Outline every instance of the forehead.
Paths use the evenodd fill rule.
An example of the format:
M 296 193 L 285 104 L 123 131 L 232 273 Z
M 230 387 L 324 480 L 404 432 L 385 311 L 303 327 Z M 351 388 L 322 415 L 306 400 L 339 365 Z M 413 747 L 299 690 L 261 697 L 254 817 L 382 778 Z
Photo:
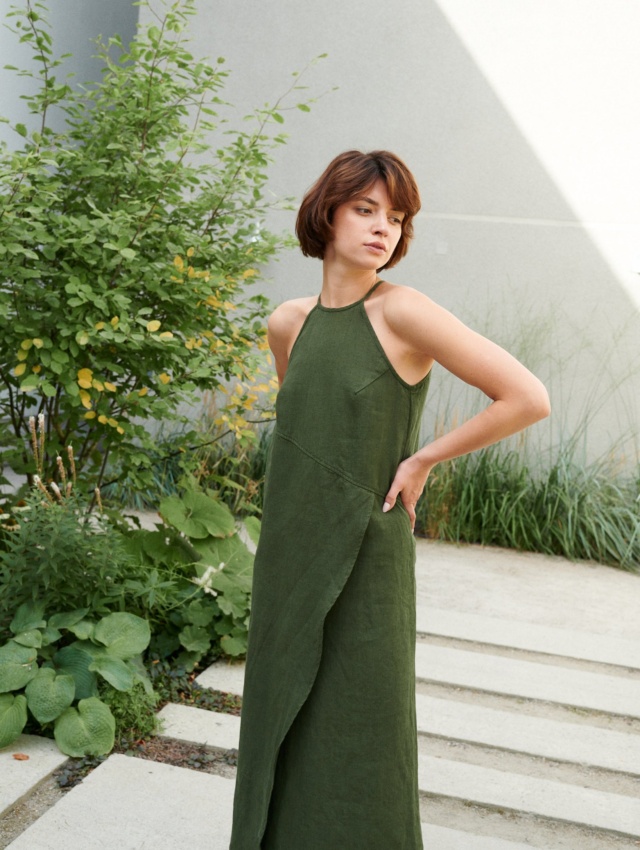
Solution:
M 389 209 L 396 211 L 402 211 L 401 207 L 394 207 L 393 202 L 389 195 L 386 183 L 383 179 L 379 179 L 361 192 L 356 195 L 356 198 L 366 200 L 374 205 Z

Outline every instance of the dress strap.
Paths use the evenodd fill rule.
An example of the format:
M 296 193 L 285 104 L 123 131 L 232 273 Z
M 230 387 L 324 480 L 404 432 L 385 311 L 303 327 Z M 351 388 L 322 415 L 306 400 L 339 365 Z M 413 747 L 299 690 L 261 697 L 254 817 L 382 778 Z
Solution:
M 366 293 L 361 299 L 346 306 L 347 307 L 351 307 L 363 302 L 367 300 L 373 292 L 377 289 L 380 284 L 384 282 L 382 279 L 378 279 L 370 289 Z M 321 299 L 321 295 L 320 293 L 316 302 L 318 306 L 322 307 Z M 327 308 L 330 309 L 336 309 L 340 310 L 346 308 Z
M 365 301 L 369 298 L 372 293 L 384 282 L 382 279 L 378 279 L 366 294 L 362 300 Z

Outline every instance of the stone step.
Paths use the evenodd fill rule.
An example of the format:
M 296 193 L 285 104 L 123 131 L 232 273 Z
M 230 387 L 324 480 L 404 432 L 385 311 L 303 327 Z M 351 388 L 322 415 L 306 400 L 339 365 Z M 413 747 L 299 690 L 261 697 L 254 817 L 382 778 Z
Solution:
M 580 765 L 640 776 L 640 735 L 611 731 L 586 724 L 545 719 L 520 712 L 511 712 L 417 694 L 416 700 L 418 733 L 475 745 L 480 745 L 517 753 Z
M 52 773 L 66 762 L 68 757 L 59 751 L 55 741 L 32 735 L 21 735 L 9 746 L 0 750 L 0 816 L 14 806 Z M 26 760 L 13 758 L 16 753 L 28 756 Z
M 422 605 L 417 605 L 417 632 L 421 635 L 431 635 L 582 660 L 640 670 L 640 643 L 614 636 L 571 631 L 538 624 L 506 620 L 450 610 L 436 609 Z
M 187 847 L 228 850 L 231 828 L 234 780 L 122 755 L 112 755 L 29 828 L 10 844 L 8 850 L 101 850 L 115 848 L 119 850 L 139 850 L 144 847 L 165 850 Z M 440 850 L 524 850 L 531 846 L 422 823 L 425 847 Z
M 421 734 L 543 758 L 640 776 L 640 735 L 615 732 L 587 725 L 547 719 L 448 700 L 418 694 L 416 699 L 418 731 Z M 158 714 L 163 723 L 161 735 L 183 741 L 225 750 L 238 747 L 240 723 L 239 716 L 213 712 L 188 706 L 169 704 Z
M 553 703 L 633 718 L 640 718 L 640 682 L 617 676 L 574 670 L 552 665 L 463 650 L 451 649 L 418 642 L 416 649 L 416 675 L 419 680 L 499 694 Z
M 168 704 L 157 714 L 162 723 L 159 735 L 182 741 L 203 745 L 222 750 L 232 749 L 238 749 L 239 743 L 240 717 L 236 715 L 221 713 L 195 707 L 176 704 Z
M 245 667 L 245 662 L 229 662 L 221 660 L 214 663 L 196 677 L 196 681 L 200 686 L 240 696 L 243 694 Z
M 421 792 L 433 796 L 455 799 L 474 805 L 521 813 L 563 823 L 568 823 L 634 838 L 640 837 L 640 799 L 632 797 L 608 793 L 568 784 L 526 776 L 451 760 L 426 756 L 419 756 L 419 787 Z

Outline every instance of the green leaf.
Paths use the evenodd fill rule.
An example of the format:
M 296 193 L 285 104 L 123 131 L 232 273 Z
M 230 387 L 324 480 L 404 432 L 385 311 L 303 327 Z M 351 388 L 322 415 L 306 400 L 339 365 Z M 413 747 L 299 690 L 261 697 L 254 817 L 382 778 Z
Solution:
M 93 639 L 107 647 L 109 655 L 125 660 L 132 658 L 145 650 L 150 642 L 150 627 L 147 621 L 135 615 L 123 612 L 118 612 L 109 615 L 98 622 L 93 635 Z
M 24 695 L 1 694 L 0 697 L 0 749 L 9 746 L 22 732 L 27 722 L 27 701 Z
M 10 629 L 14 634 L 44 628 L 47 622 L 43 619 L 45 608 L 45 603 L 29 601 L 20 605 L 10 625 Z
M 197 626 L 206 626 L 210 624 L 215 615 L 216 611 L 215 606 L 205 600 L 194 600 L 188 605 L 184 614 L 186 620 L 190 623 Z
M 125 259 L 132 260 L 137 256 L 137 252 L 131 248 L 127 247 L 120 249 L 120 253 Z
M 68 631 L 72 632 L 79 640 L 88 640 L 93 634 L 96 624 L 93 620 L 86 619 L 78 621 L 66 627 Z
M 26 127 L 23 123 L 18 123 L 15 125 L 15 129 L 18 134 L 23 137 L 26 137 L 28 132 Z
M 56 614 L 51 617 L 48 622 L 49 626 L 56 629 L 68 629 L 83 619 L 90 609 L 84 608 L 68 612 Z
M 203 539 L 209 536 L 218 537 L 225 537 L 234 533 L 235 529 L 235 521 L 227 506 L 200 492 L 187 491 L 182 497 L 172 496 L 165 499 L 160 503 L 159 512 L 165 520 L 187 536 L 196 539 Z
M 251 541 L 257 546 L 259 542 L 261 527 L 261 521 L 252 515 L 244 520 L 244 525 Z
M 0 693 L 21 689 L 37 674 L 37 652 L 32 648 L 22 646 L 11 640 L 0 648 Z
M 117 690 L 122 691 L 128 691 L 133 687 L 134 681 L 134 675 L 128 664 L 121 659 L 104 654 L 97 657 L 90 666 L 90 670 L 98 673 Z
M 29 709 L 36 719 L 41 723 L 51 722 L 71 705 L 75 697 L 75 681 L 71 675 L 64 673 L 56 673 L 55 669 L 42 667 L 34 678 L 28 684 L 25 691 Z
M 67 755 L 78 758 L 89 755 L 102 755 L 108 753 L 113 747 L 115 739 L 115 720 L 108 706 L 96 697 L 80 700 L 77 708 L 70 707 L 56 720 L 54 728 L 54 736 L 60 750 Z
M 56 653 L 53 659 L 54 665 L 59 672 L 67 673 L 73 677 L 76 688 L 76 698 L 81 699 L 97 695 L 97 675 L 88 669 L 95 659 L 88 653 L 72 644 Z
M 191 652 L 197 652 L 204 653 L 211 647 L 211 637 L 208 631 L 204 628 L 193 625 L 187 625 L 179 634 L 180 642 L 184 648 Z
M 220 642 L 221 647 L 226 654 L 232 656 L 239 656 L 247 653 L 247 639 L 240 637 L 223 636 Z
M 13 640 L 17 643 L 25 647 L 38 648 L 42 647 L 43 639 L 42 632 L 38 630 L 30 630 L 28 631 L 22 632 L 14 636 Z

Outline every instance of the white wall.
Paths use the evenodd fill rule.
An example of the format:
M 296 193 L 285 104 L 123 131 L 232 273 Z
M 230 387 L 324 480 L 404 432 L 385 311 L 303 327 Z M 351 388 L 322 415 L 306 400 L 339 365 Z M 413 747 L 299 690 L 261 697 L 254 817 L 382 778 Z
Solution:
M 290 140 L 272 170 L 271 188 L 278 194 L 300 197 L 333 155 L 347 148 L 389 148 L 405 158 L 422 188 L 424 205 L 410 254 L 387 278 L 423 290 L 466 320 L 510 346 L 550 381 L 555 409 L 541 436 L 572 427 L 599 398 L 603 409 L 590 428 L 593 452 L 605 451 L 638 421 L 637 399 L 640 394 L 640 246 L 638 240 L 640 189 L 640 53 L 637 49 L 640 4 L 626 0 L 416 0 L 388 4 L 377 0 L 305 2 L 298 0 L 203 0 L 193 32 L 195 56 L 225 56 L 233 74 L 225 94 L 243 114 L 286 91 L 292 75 L 320 53 L 330 54 L 304 77 L 313 94 L 327 91 L 307 116 L 294 109 L 285 113 Z M 274 301 L 319 291 L 320 265 L 292 252 L 268 270 L 273 280 L 266 289 Z M 279 213 L 269 224 L 291 229 L 293 213 Z

